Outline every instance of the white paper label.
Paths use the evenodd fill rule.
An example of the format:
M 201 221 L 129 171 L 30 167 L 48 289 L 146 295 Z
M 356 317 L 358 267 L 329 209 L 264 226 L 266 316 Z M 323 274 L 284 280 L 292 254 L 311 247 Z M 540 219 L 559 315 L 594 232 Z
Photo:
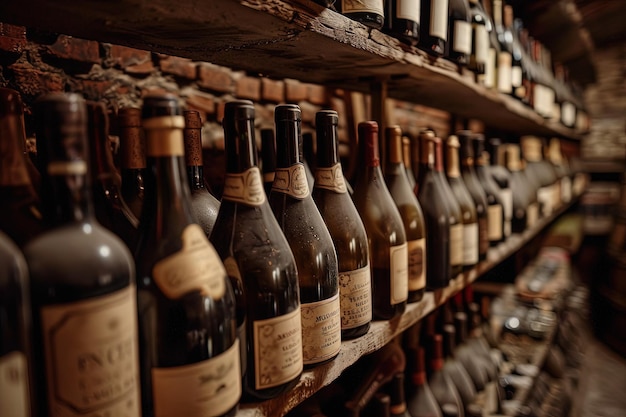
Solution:
M 338 163 L 332 167 L 318 167 L 315 173 L 314 187 L 317 188 L 326 189 L 340 194 L 344 194 L 347 192 L 347 188 L 340 163 Z
M 517 88 L 522 86 L 523 76 L 523 74 L 521 66 L 512 66 L 511 75 L 511 79 L 512 87 L 517 89 Z
M 255 385 L 256 390 L 266 389 L 284 384 L 298 377 L 302 371 L 303 367 L 302 334 L 301 316 L 300 307 L 290 313 L 280 316 L 262 320 L 257 320 L 253 322 Z
M 28 371 L 26 357 L 23 352 L 13 351 L 0 357 L 0 416 L 5 417 L 31 417 L 29 399 L 29 392 Z
M 498 57 L 497 73 L 497 77 L 498 91 L 509 95 L 512 91 L 512 57 L 510 53 L 506 51 L 501 51 Z
M 266 197 L 260 172 L 258 167 L 253 167 L 241 173 L 230 173 L 226 174 L 224 184 L 223 194 L 222 198 L 226 200 L 244 204 L 250 206 L 260 206 L 266 201 Z
M 542 217 L 546 217 L 552 213 L 553 193 L 553 188 L 550 186 L 546 186 L 539 188 L 537 195 L 538 201 L 542 208 L 541 215 Z
M 448 12 L 448 0 L 431 0 L 430 28 L 429 33 L 431 36 L 440 38 L 447 41 Z
M 425 288 L 426 282 L 426 247 L 425 238 L 414 240 L 408 242 L 408 254 L 409 262 L 408 266 L 409 270 L 409 291 L 416 291 Z
M 381 0 L 342 0 L 342 8 L 343 12 L 350 12 L 354 13 L 359 12 L 371 12 L 379 14 L 384 16 L 384 11 L 383 6 L 384 2 Z
M 463 255 L 464 229 L 463 224 L 450 225 L 450 240 L 449 244 L 450 248 L 450 263 L 452 266 L 463 265 Z
M 341 320 L 339 292 L 336 295 L 330 298 L 316 302 L 301 304 L 302 328 L 303 360 L 304 364 L 314 364 L 331 358 L 338 354 L 341 346 Z
M 539 212 L 538 203 L 535 202 L 530 205 L 529 206 L 527 210 L 527 228 L 531 228 L 535 226 L 538 220 L 539 216 Z
M 474 24 L 473 26 L 475 34 L 475 56 L 478 63 L 486 64 L 488 58 L 489 42 L 489 36 L 485 26 L 478 24 Z
M 496 50 L 493 48 L 489 48 L 487 54 L 487 58 L 485 66 L 485 87 L 490 88 L 496 88 L 496 78 L 497 74 L 496 63 Z
M 187 416 L 210 417 L 224 414 L 237 404 L 241 395 L 241 379 L 239 339 L 226 351 L 210 359 L 189 365 L 167 368 L 152 368 L 152 379 L 155 417 L 170 417 Z
M 513 196 L 511 188 L 500 189 L 500 197 L 503 204 L 504 220 L 504 233 L 505 237 L 511 236 L 511 229 L 512 227 L 511 222 L 513 214 Z
M 368 266 L 353 271 L 339 272 L 340 305 L 341 309 L 341 325 L 342 329 L 352 329 L 372 321 L 371 275 L 369 264 Z
M 561 118 L 564 125 L 569 127 L 573 127 L 575 123 L 576 119 L 576 107 L 570 102 L 566 101 L 562 103 L 561 110 Z
M 420 22 L 420 0 L 396 0 L 396 17 L 401 19 L 405 19 L 412 20 L 418 23 Z
M 460 20 L 456 20 L 454 23 L 454 30 L 453 49 L 460 53 L 471 54 L 472 29 L 470 22 Z
M 479 257 L 478 244 L 479 235 L 478 222 L 474 223 L 466 224 L 463 227 L 463 266 L 475 265 L 478 261 Z
M 395 305 L 404 302 L 408 299 L 408 246 L 406 242 L 405 244 L 390 247 L 390 269 L 391 273 L 390 292 L 390 304 Z
M 489 205 L 488 210 L 488 235 L 490 241 L 498 241 L 502 239 L 503 229 L 503 214 L 502 205 L 498 204 Z
M 564 203 L 569 203 L 567 202 L 571 201 L 572 195 L 572 184 L 571 180 L 569 176 L 564 176 L 561 180 L 561 198 Z

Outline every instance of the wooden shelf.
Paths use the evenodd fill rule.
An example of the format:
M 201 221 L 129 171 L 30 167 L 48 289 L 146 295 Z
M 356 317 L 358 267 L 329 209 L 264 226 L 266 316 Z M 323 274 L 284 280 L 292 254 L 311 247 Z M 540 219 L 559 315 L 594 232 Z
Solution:
M 288 78 L 358 91 L 368 92 L 372 81 L 386 80 L 390 97 L 442 109 L 462 117 L 480 119 L 489 127 L 512 132 L 580 139 L 578 132 L 558 124 L 547 121 L 515 99 L 486 89 L 476 84 L 470 71 L 459 72 L 455 65 L 442 59 L 432 59 L 420 50 L 403 44 L 394 38 L 360 24 L 308 0 L 289 1 L 281 0 L 227 0 L 199 1 L 185 0 L 173 3 L 168 0 L 119 0 L 114 2 L 58 0 L 53 2 L 44 0 L 6 1 L 0 3 L 0 15 L 3 21 L 75 36 L 210 62 L 275 78 Z
M 550 216 L 540 220 L 532 230 L 527 230 L 521 234 L 512 236 L 503 244 L 489 250 L 487 260 L 480 263 L 476 267 L 453 280 L 448 287 L 434 292 L 427 292 L 422 301 L 408 305 L 404 314 L 400 317 L 391 321 L 375 321 L 367 334 L 357 339 L 342 342 L 341 350 L 337 358 L 330 362 L 304 372 L 297 386 L 291 391 L 274 399 L 260 403 L 240 405 L 239 417 L 263 417 L 268 416 L 275 417 L 282 416 L 301 402 L 332 382 L 339 377 L 344 370 L 355 363 L 358 359 L 381 348 L 414 324 L 433 311 L 451 297 L 515 253 L 574 204 L 576 199 L 568 204 L 564 205 Z

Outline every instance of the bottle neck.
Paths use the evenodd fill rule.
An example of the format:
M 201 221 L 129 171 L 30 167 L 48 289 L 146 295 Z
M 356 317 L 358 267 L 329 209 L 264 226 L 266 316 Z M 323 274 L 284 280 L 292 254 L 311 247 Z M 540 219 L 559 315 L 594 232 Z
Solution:
M 32 186 L 25 159 L 24 151 L 25 136 L 22 116 L 15 114 L 0 115 L 0 187 L 13 187 Z
M 412 370 L 411 379 L 414 385 L 418 386 L 422 386 L 426 384 L 427 380 L 425 364 L 425 360 L 424 349 L 419 347 L 412 352 L 411 360 L 413 361 L 411 372 Z
M 429 171 L 433 172 L 436 171 L 436 150 L 435 143 L 433 138 L 422 137 L 420 141 L 420 150 L 419 154 L 420 158 L 420 168 L 419 172 L 425 172 Z
M 254 118 L 244 118 L 232 117 L 234 118 L 224 120 L 225 141 L 226 171 L 227 174 L 241 173 L 253 167 L 256 167 L 258 163 L 255 144 L 253 143 L 254 135 Z
M 520 158 L 520 151 L 518 145 L 508 145 L 506 152 L 506 162 L 508 170 L 512 172 L 517 172 L 522 170 L 522 166 Z
M 454 358 L 454 354 L 456 349 L 456 340 L 455 342 L 456 335 L 456 331 L 454 325 L 450 324 L 446 324 L 443 328 L 443 338 L 444 356 L 450 358 Z
M 503 10 L 503 19 L 505 28 L 509 30 L 512 30 L 514 25 L 514 21 L 513 8 L 511 5 L 504 5 Z
M 90 141 L 90 167 L 93 182 L 102 181 L 113 181 L 121 185 L 121 180 L 118 175 L 113 159 L 112 153 L 108 138 L 108 118 L 103 105 L 96 103 L 88 103 L 88 125 Z
M 447 147 L 447 176 L 450 178 L 460 178 L 460 169 L 459 158 L 458 147 L 449 144 Z
M 467 321 L 468 321 L 466 313 L 462 312 L 457 312 L 454 317 L 455 326 L 456 332 L 456 345 L 458 346 L 464 343 L 467 338 Z
M 430 361 L 430 367 L 432 372 L 436 372 L 440 371 L 443 367 L 444 363 L 443 350 L 442 341 L 442 337 L 439 333 L 432 336 L 432 347 Z
M 404 383 L 405 379 L 403 373 L 399 373 L 393 377 L 391 384 L 390 401 L 390 410 L 392 415 L 400 415 L 404 413 L 407 408 L 405 400 L 405 385 Z
M 318 124 L 316 134 L 317 132 L 317 168 L 330 168 L 339 163 L 338 150 L 338 145 L 339 145 L 337 133 L 337 125 L 329 121 Z
M 191 190 L 204 189 L 203 161 L 201 135 L 201 128 L 191 127 L 187 126 L 183 131 L 185 160 L 189 183 Z
M 142 136 L 142 130 L 140 126 L 124 126 L 120 128 L 120 152 L 121 156 L 120 163 L 121 170 L 130 170 L 145 169 L 146 167 L 145 142 Z
M 491 155 L 490 153 L 491 159 L 491 165 L 496 166 L 503 166 L 504 164 L 504 155 L 506 150 L 504 146 L 503 146 L 499 143 L 491 143 Z
M 303 163 L 302 144 L 302 138 L 299 121 L 290 120 L 280 120 L 276 122 L 276 168 L 288 168 L 294 165 Z
M 493 11 L 492 9 L 494 25 L 497 28 L 502 28 L 503 26 L 502 5 L 502 0 L 493 0 Z

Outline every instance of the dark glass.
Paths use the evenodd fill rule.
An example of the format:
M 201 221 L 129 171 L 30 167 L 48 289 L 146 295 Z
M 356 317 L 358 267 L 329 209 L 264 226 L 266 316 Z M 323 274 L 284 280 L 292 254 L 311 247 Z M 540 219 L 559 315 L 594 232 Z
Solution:
M 511 56 L 511 93 L 515 98 L 522 99 L 524 94 L 523 87 L 524 70 L 522 64 L 522 48 L 517 37 L 517 31 L 514 26 L 513 6 L 503 3 L 503 36 L 503 47 Z
M 244 399 L 249 400 L 262 400 L 272 398 L 292 388 L 297 382 L 302 371 L 302 340 L 298 277 L 295 260 L 288 243 L 277 222 L 267 201 L 258 167 L 254 125 L 254 107 L 251 101 L 241 100 L 226 103 L 224 122 L 226 161 L 226 171 L 224 191 L 217 220 L 211 235 L 211 240 L 223 261 L 231 278 L 238 281 L 243 292 L 246 323 L 245 341 L 246 362 L 243 377 Z M 261 337 L 260 330 L 276 328 L 281 339 Z M 271 368 L 280 370 L 274 374 L 257 375 L 257 370 Z M 266 355 L 273 349 L 280 349 L 285 352 L 278 356 Z
M 6 88 L 0 88 L 0 202 L 0 229 L 10 237 L 17 245 L 22 246 L 43 231 L 43 226 L 39 198 L 28 171 L 28 162 L 24 154 L 25 140 L 23 104 L 20 96 L 16 91 Z
M 459 159 L 459 149 L 460 145 L 457 136 L 451 135 L 448 139 L 446 145 L 446 159 L 447 165 L 446 170 L 447 180 L 455 198 L 461 210 L 463 229 L 463 267 L 465 270 L 470 269 L 479 262 L 479 232 L 478 219 L 474 202 L 461 177 Z
M 468 319 L 465 312 L 457 312 L 454 316 L 454 324 L 456 332 L 456 340 L 457 348 L 455 354 L 456 359 L 463 365 L 471 379 L 477 392 L 483 391 L 489 382 L 489 375 L 486 367 L 481 357 L 476 354 L 466 343 L 468 330 Z
M 512 67 L 513 63 L 512 44 L 512 33 L 504 26 L 503 11 L 503 0 L 491 0 L 492 4 L 492 12 L 494 28 L 493 35 L 498 44 L 497 71 L 497 91 L 509 95 L 513 94 L 512 81 Z
M 194 217 L 184 158 L 183 132 L 185 121 L 177 97 L 168 94 L 147 96 L 143 99 L 142 120 L 146 134 L 147 174 L 145 181 L 145 198 L 141 218 L 139 243 L 135 255 L 138 279 L 138 301 L 143 415 L 148 416 L 175 411 L 183 416 L 209 413 L 222 416 L 232 416 L 236 414 L 241 393 L 239 341 L 236 330 L 236 300 L 227 273 L 218 255 Z M 200 374 L 223 369 L 210 384 L 204 383 Z
M 356 207 L 363 221 L 369 240 L 370 265 L 372 273 L 373 319 L 388 320 L 398 316 L 405 311 L 408 294 L 408 253 L 406 236 L 401 216 L 386 186 L 380 166 L 378 151 L 378 126 L 376 122 L 370 121 L 359 123 L 358 128 L 359 141 L 358 160 L 366 165 L 358 171 L 353 198 Z
M 416 349 L 411 349 L 407 355 L 408 362 L 411 378 L 407 390 L 407 408 L 411 417 L 443 417 L 438 404 L 429 386 L 426 373 L 424 349 L 420 347 Z
M 385 3 L 385 21 L 383 30 L 393 36 L 410 45 L 417 45 L 420 35 L 420 0 L 387 0 Z
M 314 172 L 316 167 L 314 145 L 313 143 L 314 139 L 312 132 L 302 132 L 302 162 L 304 166 L 306 175 L 307 182 L 310 190 L 312 190 L 314 186 Z
M 489 149 L 490 161 L 489 170 L 492 178 L 498 187 L 501 200 L 503 204 L 504 220 L 504 235 L 506 239 L 512 232 L 513 201 L 513 194 L 510 182 L 510 173 L 505 167 L 505 148 L 499 138 L 491 138 L 489 141 Z
M 427 262 L 426 276 L 427 280 L 426 287 L 431 290 L 442 288 L 447 286 L 451 276 L 450 251 L 450 220 L 449 209 L 445 202 L 446 196 L 438 182 L 437 169 L 443 168 L 436 165 L 436 142 L 441 139 L 435 137 L 432 132 L 421 132 L 420 137 L 420 159 L 417 192 L 417 196 L 422 208 L 426 227 L 426 251 L 429 255 Z
M 42 168 L 42 204 L 44 219 L 51 229 L 29 242 L 23 251 L 30 271 L 33 327 L 33 369 L 37 370 L 34 383 L 38 392 L 39 416 L 72 415 L 78 410 L 103 415 L 141 416 L 136 313 L 135 270 L 133 260 L 126 246 L 119 238 L 99 224 L 95 218 L 88 169 L 87 112 L 84 100 L 77 94 L 52 93 L 39 98 L 34 107 L 39 162 Z M 103 360 L 108 355 L 115 355 L 115 361 Z M 122 384 L 126 389 L 121 392 L 115 388 Z
M 421 49 L 434 56 L 439 57 L 443 56 L 446 50 L 446 46 L 448 29 L 448 0 L 421 0 L 420 21 L 420 40 L 418 46 Z
M 339 283 L 341 314 L 341 337 L 345 340 L 363 335 L 369 330 L 372 317 L 371 270 L 370 271 L 368 242 L 365 227 L 348 192 L 339 159 L 338 151 L 339 139 L 337 134 L 338 116 L 336 112 L 331 110 L 324 110 L 316 113 L 317 147 L 317 157 L 315 187 L 312 192 L 313 198 L 324 220 L 333 241 L 338 261 Z
M 519 145 L 512 144 L 508 144 L 506 150 L 506 159 L 507 167 L 510 173 L 510 184 L 513 191 L 512 230 L 513 233 L 521 233 L 528 228 L 534 226 L 538 218 L 538 206 L 535 192 L 523 172 L 520 157 L 520 150 Z
M 473 403 L 476 397 L 476 392 L 475 387 L 467 371 L 459 361 L 455 358 L 456 346 L 456 331 L 454 325 L 449 323 L 444 325 L 442 330 L 443 336 L 443 343 L 445 362 L 444 361 L 443 371 L 449 378 L 455 386 L 465 409 L 467 411 L 469 405 Z
M 263 173 L 263 184 L 266 195 L 269 197 L 275 176 L 276 162 L 276 146 L 274 132 L 272 129 L 267 128 L 265 129 L 261 129 L 261 154 Z
M 385 170 L 385 181 L 391 195 L 400 213 L 406 234 L 408 250 L 408 285 L 409 293 L 407 302 L 416 302 L 422 299 L 425 291 L 426 281 L 426 265 L 427 261 L 426 244 L 426 230 L 422 210 L 415 194 L 408 181 L 402 153 L 402 133 L 399 126 L 389 126 L 385 131 L 387 148 Z
M 411 140 L 408 136 L 403 136 L 402 141 L 402 151 L 404 164 L 407 178 L 412 191 L 415 192 L 416 184 L 416 179 L 413 170 L 412 166 L 411 149 Z
M 404 373 L 399 373 L 394 375 L 390 383 L 388 388 L 390 399 L 390 417 L 412 417 L 407 408 L 405 397 L 405 378 Z
M 0 367 L 2 371 L 0 375 L 0 390 L 3 400 L 0 404 L 0 415 L 4 416 L 27 417 L 37 415 L 33 392 L 33 370 L 31 362 L 31 334 L 32 328 L 28 280 L 28 271 L 24 257 L 19 249 L 6 234 L 0 232 Z
M 137 108 L 123 108 L 118 111 L 117 122 L 119 130 L 120 144 L 120 158 L 121 190 L 122 198 L 138 220 L 142 209 L 144 194 L 144 179 L 146 174 L 145 140 L 141 124 L 141 109 Z
M 472 28 L 472 49 L 469 57 L 468 68 L 481 77 L 485 72 L 485 68 L 487 59 L 489 43 L 488 24 L 488 18 L 479 0 L 469 0 L 471 22 Z
M 184 136 L 185 158 L 189 186 L 191 193 L 191 210 L 197 222 L 202 228 L 207 236 L 209 237 L 215 223 L 219 209 L 219 202 L 209 191 L 205 183 L 203 168 L 202 142 L 201 135 L 202 123 L 199 112 L 194 110 L 185 110 L 183 114 L 185 122 Z
M 430 346 L 429 352 L 429 367 L 430 371 L 429 380 L 429 385 L 435 398 L 441 409 L 444 416 L 449 417 L 456 416 L 460 417 L 464 416 L 464 407 L 460 396 L 455 386 L 450 377 L 450 375 L 443 371 L 444 366 L 443 345 L 443 339 L 441 334 L 434 334 L 429 342 Z
M 357 21 L 371 28 L 378 29 L 382 28 L 384 24 L 384 0 L 369 0 L 365 1 L 359 0 L 340 0 L 335 3 L 336 10 L 353 20 Z
M 391 399 L 389 395 L 379 392 L 374 395 L 371 401 L 370 411 L 368 415 L 372 417 L 391 417 Z
M 498 79 L 501 68 L 499 68 L 500 60 L 499 62 L 501 49 L 496 30 L 495 30 L 492 18 L 492 13 L 491 0 L 483 0 L 482 3 L 484 8 L 487 21 L 486 26 L 488 33 L 488 51 L 484 77 L 482 77 L 482 83 L 486 88 L 498 91 L 498 83 L 502 81 Z M 508 66 L 509 72 L 503 71 L 510 75 L 510 65 Z
M 93 197 L 96 218 L 99 223 L 119 236 L 127 245 L 130 249 L 134 249 L 137 239 L 137 229 L 139 222 L 137 218 L 123 200 L 121 192 L 121 177 L 114 164 L 111 148 L 108 137 L 109 128 L 108 117 L 103 103 L 87 102 L 88 130 L 90 145 L 90 171 L 92 179 Z
M 293 253 L 298 271 L 298 279 L 300 290 L 300 301 L 302 316 L 303 365 L 313 365 L 333 359 L 339 352 L 341 345 L 341 322 L 337 258 L 331 236 L 311 196 L 308 186 L 302 156 L 301 110 L 297 105 L 280 105 L 275 108 L 276 139 L 277 149 L 277 164 L 274 182 L 269 198 L 270 205 Z
M 499 188 L 492 178 L 489 171 L 489 167 L 487 163 L 487 157 L 484 153 L 484 136 L 481 134 L 476 134 L 473 139 L 476 174 L 481 184 L 487 198 L 488 228 L 489 244 L 494 247 L 505 240 L 504 229 L 504 213 L 502 201 L 499 194 Z
M 470 7 L 467 0 L 449 0 L 448 23 L 448 29 L 446 57 L 460 66 L 464 66 L 468 65 L 469 59 L 472 49 L 472 31 Z

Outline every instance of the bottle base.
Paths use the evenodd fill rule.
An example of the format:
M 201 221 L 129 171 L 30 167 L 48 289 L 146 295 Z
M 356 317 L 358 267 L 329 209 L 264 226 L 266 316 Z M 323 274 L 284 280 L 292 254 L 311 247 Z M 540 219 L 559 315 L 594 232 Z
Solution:
M 347 340 L 353 339 L 366 335 L 372 325 L 369 322 L 365 324 L 358 327 L 353 328 L 349 329 L 343 329 L 341 332 L 341 337 L 342 341 Z

